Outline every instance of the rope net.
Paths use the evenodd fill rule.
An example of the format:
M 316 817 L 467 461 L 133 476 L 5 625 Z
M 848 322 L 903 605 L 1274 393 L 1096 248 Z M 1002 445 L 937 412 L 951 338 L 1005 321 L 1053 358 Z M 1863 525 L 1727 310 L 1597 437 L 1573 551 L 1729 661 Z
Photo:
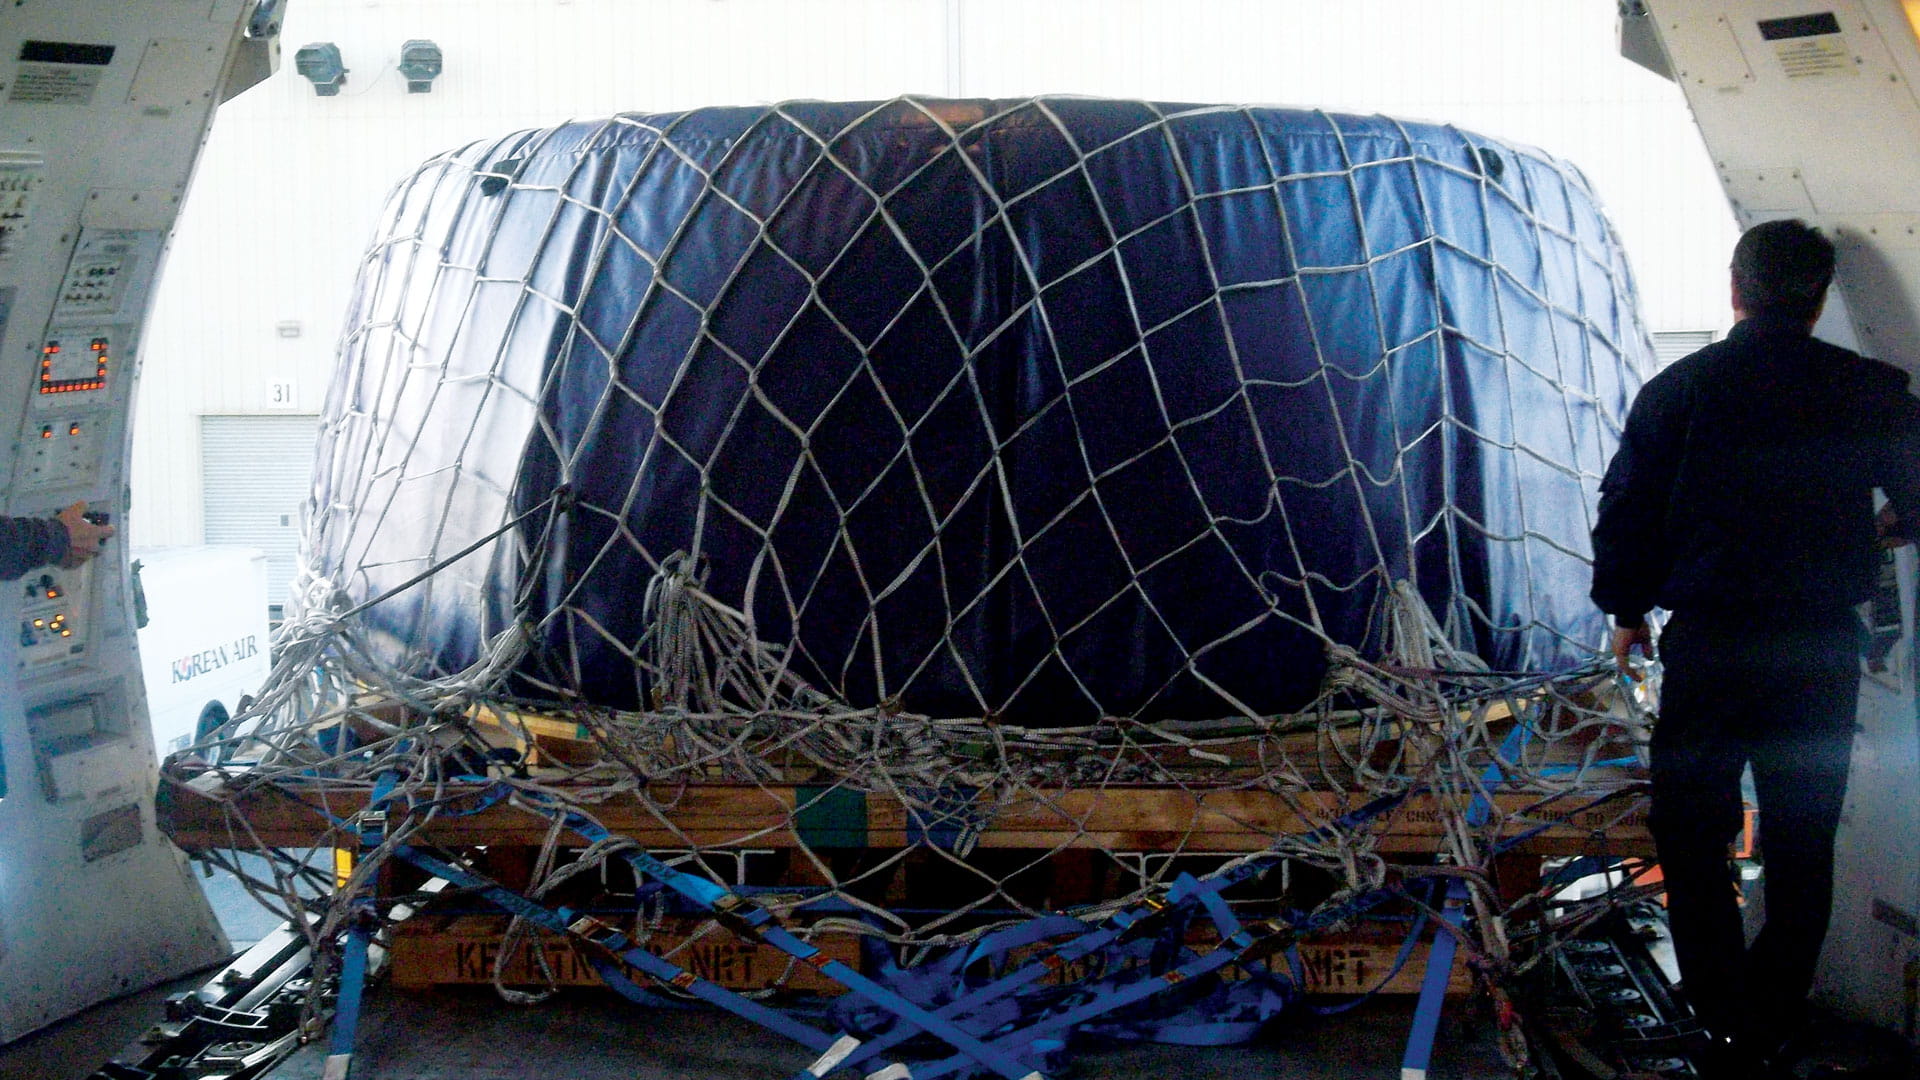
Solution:
M 1140 1030 L 1136 969 L 1162 976 L 1190 960 L 1207 977 L 1157 1007 L 1261 1018 L 1301 979 L 1251 948 L 1247 918 L 1291 939 L 1380 911 L 1470 910 L 1469 953 L 1497 983 L 1552 951 L 1509 941 L 1514 918 L 1548 941 L 1620 897 L 1576 910 L 1492 887 L 1495 854 L 1570 819 L 1597 839 L 1639 814 L 1629 786 L 1642 720 L 1593 660 L 1604 624 L 1585 599 L 1590 516 L 1626 403 L 1651 359 L 1620 248 L 1577 171 L 1547 156 L 1440 126 L 1306 111 L 1047 98 L 983 103 L 906 99 L 635 115 L 518 134 L 437 157 L 398 186 L 367 256 L 327 408 L 302 568 L 273 679 L 254 705 L 169 767 L 218 797 L 234 848 L 258 848 L 246 797 L 269 785 L 323 808 L 347 792 L 395 811 L 378 831 L 332 809 L 311 845 L 364 849 L 343 887 L 290 856 L 254 882 L 269 903 L 309 912 L 317 943 L 350 923 L 372 874 L 448 817 L 513 811 L 548 823 L 523 899 L 612 896 L 624 942 L 680 964 L 713 932 L 770 941 L 737 900 L 812 943 L 838 933 L 869 943 L 856 968 L 887 974 L 879 999 L 853 981 L 840 1032 L 932 1031 L 971 1068 L 1021 1077 L 1070 1032 Z M 983 1048 L 888 999 L 953 1004 L 963 969 L 1069 939 L 1102 971 L 1019 992 L 1022 1038 Z M 1170 901 L 1185 921 L 1159 953 L 1098 936 Z M 505 956 L 554 947 L 538 917 L 512 905 Z M 789 948 L 774 992 L 823 964 Z M 472 858 L 438 875 L 491 897 Z M 670 908 L 692 919 L 684 936 L 650 935 Z

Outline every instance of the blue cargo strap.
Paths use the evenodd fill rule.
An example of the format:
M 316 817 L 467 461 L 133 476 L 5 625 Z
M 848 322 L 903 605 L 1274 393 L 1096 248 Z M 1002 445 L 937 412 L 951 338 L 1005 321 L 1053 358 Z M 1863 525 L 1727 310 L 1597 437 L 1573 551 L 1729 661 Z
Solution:
M 640 948 L 612 927 L 591 916 L 565 907 L 550 909 L 515 892 L 477 872 L 410 845 L 396 845 L 390 854 L 456 886 L 475 892 L 498 909 L 590 946 L 584 951 L 599 972 L 615 976 L 606 980 L 610 987 L 643 1004 L 659 1004 L 662 1000 L 627 979 L 617 964 L 605 962 L 606 955 L 694 997 L 760 1025 L 819 1053 L 833 1044 L 831 1037 L 771 1008 L 697 976 L 682 967 Z M 345 1080 L 354 1034 L 349 1024 L 344 1031 L 339 1019 L 348 1016 L 348 982 L 343 978 L 330 1045 L 335 1056 L 343 1055 L 337 1074 L 329 1070 L 322 1080 Z M 510 789 L 500 784 L 484 794 L 480 802 L 489 806 L 508 796 Z M 352 828 L 355 822 L 327 813 L 337 828 Z M 351 1019 L 358 1020 L 358 990 L 354 994 Z M 392 792 L 376 789 L 375 797 L 384 801 Z M 330 1055 L 328 1069 L 336 1069 Z
M 1425 1080 L 1428 1073 L 1445 995 L 1450 979 L 1457 943 L 1456 934 L 1437 926 L 1429 955 L 1401 1070 L 1402 1080 Z M 1462 880 L 1455 877 L 1449 881 L 1441 917 L 1455 931 L 1464 926 L 1463 906 L 1468 892 Z
M 883 1046 L 891 1046 L 919 1029 L 961 1052 L 949 1061 L 957 1070 L 970 1059 L 1011 1080 L 1031 1080 L 1041 1074 L 999 1048 L 1013 1041 L 985 1042 L 951 1017 L 975 1008 L 1045 974 L 1050 969 L 1043 961 L 1029 964 L 1020 972 L 934 1012 L 838 961 L 831 960 L 772 921 L 771 914 L 712 882 L 679 871 L 643 852 L 629 850 L 622 854 L 636 872 L 660 880 L 690 899 L 706 903 L 722 924 L 739 935 L 771 944 L 809 964 L 859 997 L 902 1020 L 901 1030 L 878 1037 L 872 1049 L 840 1045 L 806 1072 L 856 1063 Z M 1117 918 L 1116 935 L 1160 915 L 1165 907 L 1195 898 L 1215 916 L 1222 942 L 1213 951 L 1155 980 L 1148 980 L 1115 992 L 1095 995 L 1093 1000 L 1070 1013 L 1068 1020 L 1034 1025 L 1028 1032 L 1046 1033 L 1142 1000 L 1190 977 L 1211 972 L 1239 957 L 1252 943 L 1217 892 L 1264 869 L 1271 860 L 1249 859 L 1217 872 L 1206 885 L 1183 873 L 1162 902 L 1150 902 L 1147 910 Z M 1354 827 L 1403 803 L 1410 792 L 1376 798 L 1309 836 Z M 613 835 L 591 819 L 568 808 L 548 805 L 566 817 L 568 827 L 592 843 Z M 1065 961 L 1089 954 L 1113 938 L 1060 952 Z M 721 894 L 725 899 L 705 900 L 708 894 Z
M 934 1014 L 943 1019 L 968 1015 L 1126 937 L 1143 932 L 1177 906 L 1193 898 L 1213 913 L 1224 942 L 1238 926 L 1217 894 L 1268 869 L 1279 860 L 1270 856 L 1247 858 L 1221 868 L 1201 880 L 1183 873 L 1161 898 L 1150 898 L 1140 905 L 1111 914 L 1105 927 L 1095 930 L 1065 916 L 1045 916 L 980 939 L 951 973 L 939 964 L 934 971 L 897 971 L 894 977 L 906 985 L 936 981 L 943 976 L 955 978 L 974 961 L 996 951 L 1004 951 L 1081 931 L 1072 939 L 1031 957 L 1018 968 L 939 1007 Z M 1379 797 L 1307 836 L 1318 836 L 1359 825 L 1405 802 L 1410 792 Z M 843 1061 L 848 1068 L 919 1033 L 916 1027 L 905 1024 L 876 1037 Z M 1183 1041 L 1224 1039 L 1228 1030 L 1248 1034 L 1245 1023 L 1211 1027 L 1205 1036 L 1196 1031 Z M 1129 1002 L 1118 1001 L 1095 1012 L 1109 1011 Z
M 561 906 L 550 909 L 505 887 L 479 873 L 414 847 L 396 847 L 395 856 L 467 890 L 472 890 L 497 907 L 543 928 L 588 944 L 592 953 L 610 956 L 667 985 L 787 1037 L 818 1053 L 833 1044 L 833 1038 L 761 1003 L 738 995 L 638 946 L 616 928 L 584 912 Z M 617 990 L 646 992 L 623 977 L 608 984 Z
M 613 988 L 636 1000 L 655 1004 L 659 999 L 628 980 L 613 959 L 795 1040 L 822 1055 L 798 1080 L 866 1062 L 919 1032 L 931 1035 L 959 1052 L 923 1077 L 983 1066 L 1009 1080 L 1036 1080 L 1041 1073 L 1030 1061 L 1056 1047 L 1064 1030 L 1225 966 L 1248 952 L 1256 943 L 1219 896 L 1221 890 L 1270 868 L 1278 856 L 1247 858 L 1199 880 L 1183 873 L 1162 897 L 1116 913 L 1098 930 L 1066 917 L 1044 917 L 977 944 L 955 971 L 961 972 L 987 948 L 1007 949 L 1053 937 L 1069 939 L 1035 956 L 1015 971 L 932 1008 L 939 994 L 875 980 L 792 934 L 750 899 L 703 877 L 686 873 L 639 849 L 629 848 L 618 855 L 637 873 L 707 910 L 723 927 L 745 939 L 772 945 L 846 987 L 850 995 L 895 1018 L 893 1029 L 864 1041 L 845 1034 L 836 1039 L 694 975 L 632 944 L 612 926 L 563 907 L 556 913 L 467 869 L 414 848 L 401 847 L 394 854 L 456 884 L 478 891 L 491 904 L 546 928 L 587 942 L 589 960 Z M 1159 927 L 1173 911 L 1197 906 L 1213 918 L 1221 939 L 1214 949 L 1151 979 L 1115 977 L 1078 988 L 1086 998 L 1073 1009 L 1007 1033 L 1019 1015 L 996 1003 L 1062 966 Z M 557 799 L 497 782 L 475 798 L 431 807 L 435 814 L 463 815 L 510 798 L 531 812 L 557 817 L 563 826 L 592 843 L 614 838 L 601 824 Z M 1378 798 L 1309 835 L 1354 827 L 1399 805 L 1409 793 Z M 1193 1024 L 1184 1041 L 1211 1041 L 1242 1025 Z
M 1173 987 L 1219 970 L 1231 963 L 1284 950 L 1295 938 L 1344 920 L 1401 894 L 1397 889 L 1375 889 L 1293 926 L 1277 921 L 1261 925 L 1259 934 L 1240 925 L 1222 900 L 1217 907 L 1203 899 L 1198 900 L 1215 919 L 1222 938 L 1214 948 L 1158 975 L 1136 976 L 1126 983 L 1108 979 L 1105 986 L 1075 995 L 1087 999 L 1071 1008 L 1042 1016 L 1029 1025 L 999 1035 L 998 1045 L 1037 1044 L 1100 1015 L 1133 1004 Z M 913 1071 L 914 1080 L 933 1080 L 958 1074 L 968 1066 L 965 1058 L 957 1055 Z M 1218 889 L 1205 889 L 1196 896 L 1217 898 Z
M 1267 863 L 1250 860 L 1203 883 L 1184 874 L 1162 899 L 1150 899 L 1136 908 L 1113 913 L 1107 925 L 1097 930 L 1069 916 L 1043 916 L 984 937 L 963 953 L 956 951 L 947 962 L 931 965 L 932 970 L 909 969 L 894 972 L 895 979 L 907 985 L 959 982 L 964 972 L 977 961 L 1052 938 L 1074 935 L 1071 939 L 1028 958 L 1020 967 L 976 989 L 962 993 L 933 1012 L 942 1019 L 973 1015 L 972 1028 L 980 1025 L 983 1008 L 1116 942 L 1193 895 L 1217 895 L 1218 891 L 1255 873 Z M 904 1023 L 873 1038 L 845 1062 L 849 1067 L 922 1032 L 916 1026 Z M 997 1028 L 1018 1018 L 1000 1013 L 986 1014 L 988 1028 Z M 924 989 L 922 995 L 930 1000 L 936 991 Z M 794 1080 L 806 1080 L 804 1073 Z
M 335 1012 L 329 1034 L 329 1052 L 323 1068 L 323 1080 L 349 1080 L 366 981 L 368 954 L 377 921 L 372 899 L 362 896 L 353 899 L 349 908 L 349 921 L 342 952 Z M 386 805 L 396 787 L 396 776 L 391 770 L 378 775 L 365 808 L 352 823 L 358 844 L 358 854 L 378 848 L 386 839 Z
M 1459 936 L 1464 924 L 1464 907 L 1468 890 L 1462 878 L 1452 878 L 1449 882 L 1441 914 L 1444 925 L 1436 925 L 1434 940 L 1428 959 L 1401 1070 L 1401 1080 L 1426 1080 Z M 1492 804 L 1486 790 L 1505 780 L 1499 760 L 1511 760 L 1525 746 L 1532 729 L 1523 717 L 1516 717 L 1515 724 L 1502 743 L 1498 759 L 1483 771 L 1480 787 L 1469 804 L 1464 820 L 1471 829 L 1483 826 L 1491 816 Z
M 661 881 L 678 893 L 706 906 L 720 924 L 742 938 L 765 942 L 820 972 L 857 996 L 939 1038 L 1009 1080 L 1027 1080 L 1038 1073 L 961 1028 L 866 977 L 852 967 L 787 931 L 762 907 L 718 884 L 678 870 L 645 852 L 627 848 L 619 856 L 638 873 Z M 552 809 L 565 815 L 567 828 L 593 843 L 613 836 L 597 822 L 569 808 L 557 806 Z

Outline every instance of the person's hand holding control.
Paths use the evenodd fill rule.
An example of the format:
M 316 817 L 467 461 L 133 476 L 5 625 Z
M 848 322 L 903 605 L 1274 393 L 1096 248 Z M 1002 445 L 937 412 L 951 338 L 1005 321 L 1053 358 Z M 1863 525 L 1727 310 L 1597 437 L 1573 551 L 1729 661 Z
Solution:
M 77 502 L 57 513 L 56 518 L 66 527 L 69 539 L 68 552 L 60 564 L 67 568 L 76 568 L 95 556 L 115 533 L 115 529 L 102 520 L 98 522 L 88 513 L 86 502 Z

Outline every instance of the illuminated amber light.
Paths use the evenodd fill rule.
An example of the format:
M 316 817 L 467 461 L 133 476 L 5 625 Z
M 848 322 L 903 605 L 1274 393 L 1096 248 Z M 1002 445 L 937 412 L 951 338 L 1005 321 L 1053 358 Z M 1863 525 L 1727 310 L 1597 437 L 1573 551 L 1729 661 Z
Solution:
M 1920 0 L 1903 0 L 1904 11 L 1916 39 L 1920 39 Z

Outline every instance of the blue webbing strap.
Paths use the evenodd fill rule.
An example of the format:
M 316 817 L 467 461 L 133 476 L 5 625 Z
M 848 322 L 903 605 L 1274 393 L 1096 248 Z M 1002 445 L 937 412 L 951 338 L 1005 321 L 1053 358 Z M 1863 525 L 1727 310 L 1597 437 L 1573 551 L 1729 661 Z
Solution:
M 849 992 L 926 1031 L 997 1072 L 1007 1080 L 1025 1080 L 1035 1071 L 977 1038 L 973 1034 L 861 974 L 856 969 L 792 934 L 773 920 L 771 913 L 716 883 L 676 870 L 643 850 L 627 849 L 620 856 L 637 872 L 662 881 L 682 895 L 706 906 L 723 926 L 743 938 L 762 941 L 798 959 L 846 988 Z M 564 807 L 552 808 L 565 817 L 566 827 L 593 843 L 613 836 L 590 818 Z M 825 1060 L 815 1066 L 824 1075 Z
M 1037 1050 L 1064 1031 L 1216 971 L 1255 952 L 1277 951 L 1276 941 L 1291 942 L 1298 934 L 1345 919 L 1398 894 L 1392 890 L 1376 890 L 1295 926 L 1268 923 L 1262 928 L 1270 932 L 1257 936 L 1242 926 L 1219 895 L 1223 882 L 1200 882 L 1185 874 L 1167 894 L 1171 903 L 1192 899 L 1209 913 L 1221 938 L 1215 948 L 1156 976 L 1130 970 L 1096 984 L 1076 987 L 1073 1008 L 1042 1016 L 1033 1023 L 1003 1035 L 1002 1042 L 1024 1042 Z M 1262 1014 L 1260 999 L 1273 993 L 1269 990 L 1249 989 L 1242 1010 L 1253 1012 L 1258 1019 L 1165 1026 L 1154 1037 L 1203 1046 L 1244 1039 L 1277 1009 L 1277 1005 Z M 951 1058 L 915 1072 L 923 1080 L 954 1074 L 966 1066 L 959 1058 Z M 1230 1001 L 1234 995 L 1231 988 L 1219 997 Z
M 865 1060 L 923 1030 L 960 1051 L 954 1062 L 976 1061 L 1010 1080 L 1026 1080 L 1038 1072 L 954 1020 L 1041 978 L 1057 966 L 1092 954 L 1174 905 L 1196 900 L 1220 925 L 1221 945 L 1158 979 L 1141 980 L 1121 990 L 1095 993 L 1066 1020 L 1045 1024 L 1049 1032 L 1138 1001 L 1198 974 L 1206 974 L 1232 961 L 1253 943 L 1218 896 L 1219 891 L 1264 870 L 1272 860 L 1246 860 L 1204 881 L 1183 874 L 1163 901 L 1149 901 L 1144 910 L 1117 913 L 1108 927 L 1083 934 L 1012 972 L 933 1011 L 830 957 L 774 922 L 770 913 L 717 883 L 676 869 L 638 848 L 623 851 L 620 856 L 635 870 L 710 911 L 728 929 L 745 938 L 766 942 L 809 965 L 900 1021 L 894 1030 L 862 1044 L 846 1036 L 827 1047 L 823 1034 L 738 995 L 694 977 L 643 949 L 620 955 L 625 936 L 588 917 L 580 930 L 578 917 L 542 916 L 546 909 L 471 872 L 406 847 L 402 856 L 448 880 L 476 889 L 497 906 L 561 933 L 570 933 L 617 954 L 642 971 L 826 1053 L 804 1076 L 819 1076 L 834 1068 Z M 564 826 L 592 843 L 612 838 L 612 834 L 590 818 L 548 798 L 520 792 L 537 810 L 562 816 Z M 1357 826 L 1403 802 L 1409 793 L 1380 797 L 1308 836 Z M 497 783 L 471 805 L 440 810 L 460 816 L 499 803 L 512 789 Z M 650 995 L 621 976 L 608 984 L 629 996 Z M 1071 931 L 1058 925 L 1051 931 L 1025 927 L 1037 940 Z M 596 970 L 619 972 L 612 964 L 595 964 Z M 1006 1023 L 1004 1015 L 996 1012 L 993 1027 Z
M 1035 1075 L 1036 1071 L 955 1024 L 940 1017 L 880 985 L 843 962 L 829 957 L 815 946 L 801 940 L 776 924 L 762 930 L 762 939 L 807 963 L 844 986 L 847 990 L 919 1027 L 1009 1080 L 1022 1080 Z
M 1457 943 L 1455 934 L 1443 928 L 1436 927 L 1401 1071 L 1402 1080 L 1424 1080 L 1429 1068 L 1445 995 L 1450 979 Z M 1466 886 L 1460 878 L 1449 880 L 1441 917 L 1456 931 L 1464 925 L 1463 905 L 1467 895 Z
M 950 1019 L 1038 979 L 1051 968 L 1042 960 L 933 1012 L 824 954 L 776 924 L 769 913 L 710 881 L 680 872 L 641 851 L 629 850 L 621 854 L 637 872 L 657 878 L 691 899 L 702 901 L 705 894 L 718 894 L 725 899 L 703 902 L 735 933 L 772 944 L 845 986 L 850 992 L 903 1020 L 902 1030 L 878 1037 L 889 1046 L 921 1029 L 962 1052 L 955 1062 L 970 1058 L 1011 1080 L 1024 1080 L 1038 1073 Z M 1245 935 L 1217 892 L 1266 868 L 1267 860 L 1248 860 L 1214 876 L 1206 886 L 1185 873 L 1168 892 L 1167 900 L 1130 919 L 1119 919 L 1114 938 L 1133 925 L 1158 914 L 1160 908 L 1196 897 L 1220 923 L 1221 946 L 1169 974 L 1164 985 L 1150 979 L 1118 992 L 1093 994 L 1093 1000 L 1072 1013 L 1068 1025 L 1144 999 L 1195 974 L 1205 974 L 1233 960 L 1253 942 L 1248 938 L 1230 950 L 1228 944 Z M 1411 792 L 1379 797 L 1308 835 L 1317 836 L 1356 826 L 1404 802 Z M 565 816 L 568 827 L 592 843 L 612 836 L 595 821 L 564 807 L 554 807 Z M 1080 948 L 1059 949 L 1058 959 L 1069 962 L 1103 947 L 1112 937 L 1094 943 L 1096 935 L 1082 935 Z M 808 1071 L 814 1075 L 870 1056 L 857 1047 L 845 1057 L 824 1058 Z M 1049 1031 L 1063 1025 L 1050 1022 Z
M 936 964 L 930 973 L 910 968 L 896 973 L 903 982 L 932 984 L 929 999 L 946 988 L 938 984 L 962 984 L 963 974 L 975 961 L 1055 937 L 1076 934 L 1071 939 L 1028 958 L 1019 968 L 958 996 L 935 1011 L 935 1015 L 945 1018 L 979 1014 L 985 1007 L 1111 945 L 1148 920 L 1158 916 L 1176 901 L 1170 890 L 1168 900 L 1152 900 L 1139 907 L 1114 913 L 1106 925 L 1096 929 L 1068 916 L 1043 916 L 984 937 L 966 952 L 954 952 L 957 962 Z M 870 1040 L 845 1062 L 851 1066 L 920 1033 L 917 1027 L 904 1023 Z M 1250 874 L 1251 870 L 1223 877 L 1205 887 L 1218 890 Z M 1018 1018 L 992 1014 L 993 1027 Z
M 997 1045 L 1031 1045 L 1104 1014 L 1138 1002 L 1199 977 L 1210 974 L 1254 952 L 1278 951 L 1275 941 L 1290 943 L 1295 937 L 1348 918 L 1400 894 L 1397 889 L 1376 889 L 1292 927 L 1270 923 L 1262 928 L 1271 932 L 1257 936 L 1241 925 L 1221 900 L 1217 909 L 1203 900 L 1221 933 L 1221 940 L 1213 949 L 1159 975 L 1146 975 L 1135 971 L 1122 973 L 1121 978 L 1129 981 L 1092 992 L 1083 989 L 1073 997 L 1080 1002 L 1072 1008 L 1042 1016 L 1029 1025 L 999 1035 Z M 915 1080 L 930 1080 L 958 1074 L 968 1066 L 964 1056 L 954 1056 L 914 1070 Z M 1199 895 L 1217 897 L 1218 889 L 1207 889 Z M 1185 882 L 1192 883 L 1195 879 L 1182 875 Z
M 1401 1068 L 1401 1080 L 1425 1080 L 1430 1066 L 1433 1047 L 1457 946 L 1457 933 L 1464 925 L 1464 907 L 1468 890 L 1462 878 L 1453 878 L 1449 882 L 1441 914 L 1446 926 L 1437 926 Z M 1497 759 L 1481 775 L 1481 785 L 1466 810 L 1465 821 L 1470 828 L 1480 828 L 1491 817 L 1492 804 L 1486 790 L 1503 781 L 1504 773 Z M 1515 725 L 1502 742 L 1499 759 L 1511 759 L 1516 756 L 1530 738 L 1531 730 L 1527 723 L 1517 717 Z
M 1074 1007 L 1040 1017 L 1031 1023 L 1000 1035 L 993 1045 L 1010 1049 L 1025 1047 L 1104 1014 L 1138 1002 L 1194 978 L 1214 972 L 1235 960 L 1254 943 L 1254 936 L 1243 929 L 1236 929 L 1233 934 L 1225 936 L 1217 947 L 1157 976 L 1128 972 L 1134 976 L 1130 981 L 1117 985 L 1110 984 L 1101 992 L 1081 992 L 1086 1000 Z M 967 1067 L 970 1053 L 945 1059 L 914 1071 L 915 1080 L 929 1080 L 953 1074 Z
M 391 854 L 459 887 L 473 891 L 498 908 L 554 932 L 583 941 L 590 947 L 584 951 L 591 961 L 597 952 L 606 952 L 649 976 L 787 1037 L 818 1053 L 833 1045 L 831 1037 L 770 1008 L 709 981 L 635 945 L 613 927 L 563 906 L 552 911 L 480 874 L 409 845 L 397 845 Z M 353 1036 L 350 1024 L 343 1033 L 340 1018 L 349 1016 L 349 991 L 352 990 L 351 1016 L 357 1018 L 359 985 L 346 981 L 344 971 L 331 1045 L 347 1047 L 334 1053 L 350 1055 Z M 648 1005 L 661 1000 L 628 980 L 615 964 L 608 963 L 603 970 L 615 973 L 608 986 Z M 505 797 L 509 790 L 502 786 L 483 794 L 482 805 L 492 805 Z M 345 1080 L 346 1058 L 336 1077 L 331 1057 L 324 1080 Z M 391 795 L 391 785 L 384 792 L 377 786 L 369 807 Z M 336 826 L 347 827 L 353 823 L 328 813 Z M 478 812 L 478 806 L 454 814 Z
M 768 912 L 713 881 L 677 870 L 643 850 L 627 849 L 620 855 L 637 873 L 650 877 L 713 913 L 723 926 L 742 937 L 772 944 L 886 1010 L 911 1020 L 929 1020 L 935 1034 L 961 1050 L 977 1052 L 1008 1080 L 1024 1080 L 1031 1072 L 956 1027 L 933 1019 L 930 1014 L 864 978 L 858 972 L 777 926 Z M 552 930 L 571 935 L 612 952 L 642 972 L 831 1056 L 852 1042 L 850 1035 L 836 1042 L 785 1015 L 696 976 L 630 943 L 613 927 L 563 907 L 556 913 L 479 875 L 407 846 L 395 854 L 456 884 L 476 890 L 496 906 Z M 559 815 L 567 828 L 594 844 L 614 836 L 592 819 L 550 799 L 520 791 L 537 810 Z M 506 785 L 494 785 L 467 814 L 497 803 L 511 791 Z
M 734 993 L 634 944 L 615 928 L 587 914 L 562 906 L 550 909 L 506 888 L 478 873 L 408 845 L 395 848 L 394 855 L 460 887 L 474 891 L 500 909 L 549 930 L 587 943 L 593 952 L 607 953 L 653 978 L 785 1036 L 816 1052 L 827 1050 L 833 1038 L 760 1003 Z M 636 990 L 641 990 L 623 976 L 619 981 Z
M 1109 946 L 1192 898 L 1212 913 L 1224 941 L 1239 927 L 1218 893 L 1271 867 L 1276 858 L 1244 860 L 1199 880 L 1182 873 L 1163 899 L 1151 899 L 1137 907 L 1114 912 L 1099 930 L 1064 916 L 1044 916 L 980 939 L 951 972 L 936 964 L 936 971 L 903 971 L 896 973 L 905 983 L 936 982 L 942 975 L 955 981 L 977 958 L 1079 931 L 1072 939 L 1027 959 L 1020 967 L 980 987 L 967 991 L 935 1010 L 936 1017 L 951 1018 L 977 1013 L 982 1007 Z M 903 1024 L 872 1039 L 842 1063 L 850 1067 L 919 1033 L 914 1026 Z M 1339 819 L 1331 828 L 1356 826 L 1405 801 L 1407 794 L 1381 797 Z M 1228 1041 L 1217 1031 L 1204 1036 L 1197 1033 L 1177 1041 Z M 1232 1024 L 1236 1040 L 1251 1033 L 1245 1024 Z M 1098 993 L 1098 983 L 1081 985 L 1080 991 Z M 934 993 L 922 991 L 923 1000 L 931 999 Z M 1116 1002 L 1109 1010 L 1128 1002 Z
M 347 1080 L 350 1074 L 352 1058 L 364 989 L 371 932 L 367 927 L 357 925 L 349 930 L 343 951 L 339 989 L 329 1042 L 329 1052 L 323 1070 L 323 1080 Z
M 372 900 L 358 896 L 350 902 L 346 935 L 342 953 L 335 1012 L 329 1037 L 329 1052 L 323 1070 L 323 1080 L 348 1080 L 364 994 L 369 950 L 374 932 L 375 918 Z M 364 811 L 360 814 L 354 830 L 361 853 L 378 847 L 385 839 L 386 804 L 396 787 L 396 775 L 390 771 L 378 775 Z
M 1183 874 L 1168 891 L 1165 900 L 1149 900 L 1138 908 L 1114 913 L 1099 930 L 1068 916 L 1044 916 L 985 936 L 964 952 L 956 951 L 944 959 L 911 969 L 893 971 L 887 982 L 925 1004 L 964 987 L 964 974 L 976 961 L 1056 937 L 1072 935 L 1071 939 L 1030 957 L 1018 969 L 960 994 L 932 1011 L 940 1019 L 973 1016 L 964 1027 L 969 1030 L 998 1028 L 1019 1018 L 1003 1009 L 983 1014 L 982 1010 L 1040 979 L 1114 943 L 1151 920 L 1192 898 L 1210 910 L 1225 939 L 1239 927 L 1217 892 L 1264 869 L 1271 860 L 1249 860 L 1203 880 Z M 901 1023 L 869 1040 L 841 1063 L 850 1067 L 921 1032 L 912 1023 Z M 1083 983 L 1075 989 L 1080 993 L 1097 992 L 1097 984 Z
M 586 961 L 605 985 L 627 999 L 649 1008 L 676 1009 L 686 1009 L 694 1007 L 690 1004 L 662 996 L 644 988 L 628 977 L 622 965 L 594 950 L 586 950 L 583 955 Z

